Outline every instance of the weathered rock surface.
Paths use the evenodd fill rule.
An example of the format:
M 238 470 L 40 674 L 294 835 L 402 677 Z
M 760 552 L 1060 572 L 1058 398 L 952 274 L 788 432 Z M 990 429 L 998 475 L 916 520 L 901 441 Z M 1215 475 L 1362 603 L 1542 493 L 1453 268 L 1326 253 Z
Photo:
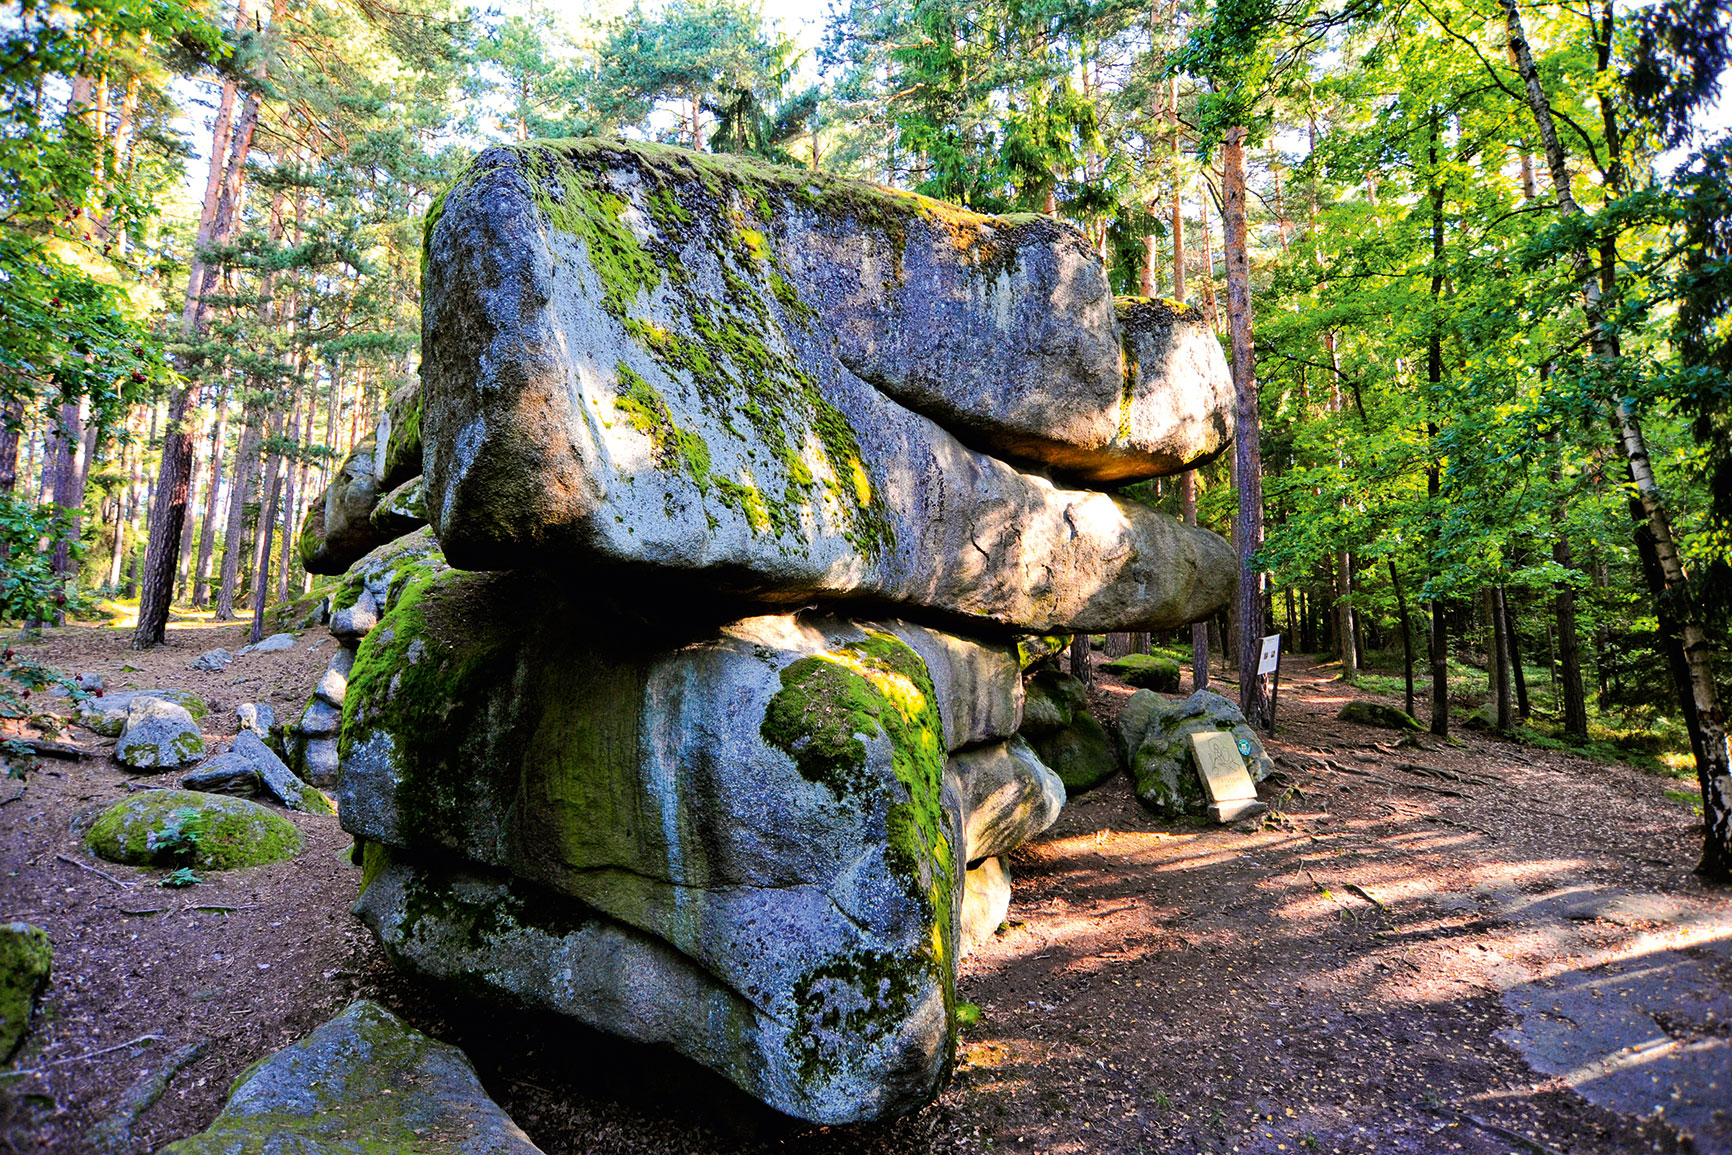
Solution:
M 1209 802 L 1194 763 L 1189 737 L 1192 733 L 1214 730 L 1230 733 L 1238 743 L 1252 781 L 1261 782 L 1274 768 L 1257 735 L 1234 703 L 1212 691 L 1202 690 L 1177 703 L 1152 691 L 1140 690 L 1127 701 L 1119 717 L 1119 747 L 1130 766 L 1137 794 L 1141 803 L 1166 816 L 1206 813 Z
M 258 642 L 244 647 L 240 650 L 239 654 L 280 652 L 292 649 L 296 641 L 295 635 L 291 633 L 276 633 L 262 639 Z
M 1343 706 L 1337 715 L 1338 719 L 1374 727 L 1415 731 L 1423 729 L 1418 721 L 1401 709 L 1381 703 L 1360 700 L 1350 702 Z
M 1064 784 L 1038 757 L 1023 739 L 1016 738 L 951 755 L 947 772 L 955 778 L 957 794 L 965 816 L 963 836 L 966 862 L 1003 855 L 1032 839 L 1056 821 L 1066 798 Z
M 909 1109 L 931 1097 L 949 1060 L 963 869 L 969 857 L 967 793 L 985 812 L 974 822 L 988 852 L 1017 845 L 1056 815 L 1056 785 L 1026 750 L 992 770 L 989 752 L 945 757 L 954 740 L 1015 727 L 1019 674 L 1011 646 L 981 646 L 905 623 L 861 624 L 817 614 L 676 622 L 663 610 L 648 618 L 598 598 L 565 599 L 533 575 L 444 572 L 411 582 L 360 646 L 345 696 L 339 805 L 344 825 L 379 855 L 357 908 L 401 966 L 685 1052 L 790 1115 L 838 1123 Z
M 453 564 L 481 569 L 605 562 L 645 564 L 726 591 L 795 604 L 815 596 L 873 598 L 1031 630 L 1168 628 L 1207 615 L 1229 598 L 1237 568 L 1225 540 L 1103 493 L 1064 489 L 964 445 L 994 441 L 1026 455 L 1062 455 L 1064 469 L 1125 478 L 1133 456 L 1152 474 L 1168 467 L 1153 455 L 1113 447 L 1125 421 L 1138 438 L 1134 403 L 1126 409 L 1117 322 L 1102 270 L 1081 237 L 1043 218 L 990 219 L 865 185 L 641 146 L 589 142 L 490 149 L 457 181 L 429 229 L 424 299 L 423 429 L 427 511 Z
M 297 854 L 303 844 L 298 830 L 282 816 L 246 799 L 184 790 L 154 790 L 128 796 L 105 809 L 85 833 L 84 842 L 95 854 L 110 861 L 138 866 L 195 867 L 202 869 L 233 869 L 280 860 Z
M 415 476 L 380 498 L 369 515 L 374 529 L 389 540 L 414 531 L 428 523 L 424 502 L 424 487 L 420 476 Z
M 191 713 L 179 704 L 156 697 L 138 696 L 127 707 L 124 726 L 115 748 L 115 758 L 129 768 L 140 770 L 172 769 L 195 762 L 205 754 L 205 743 Z
M 205 1132 L 164 1147 L 162 1155 L 358 1155 L 376 1151 L 404 1155 L 539 1155 L 539 1150 L 487 1095 L 464 1053 L 413 1030 L 379 1005 L 362 999 L 297 1043 L 252 1068 L 235 1086 L 226 1105 Z
M 1027 737 L 1046 735 L 1069 727 L 1077 711 L 1087 711 L 1087 687 L 1078 679 L 1048 666 L 1035 671 L 1025 679 L 1025 699 L 1023 721 L 1020 732 Z
M 37 999 L 49 979 L 52 965 L 52 946 L 46 932 L 39 928 L 22 922 L 13 922 L 0 928 L 0 1063 L 8 1061 L 17 1050 L 27 1032 Z
M 1039 757 L 1063 782 L 1068 795 L 1075 795 L 1097 787 L 1118 773 L 1122 767 L 1113 741 L 1093 715 L 1080 709 L 1074 713 L 1071 723 L 1062 729 L 1032 736 L 1028 739 Z
M 1136 470 L 1117 477 L 1148 476 L 1152 467 L 1163 473 L 1176 473 L 1216 456 L 1232 442 L 1236 404 L 1234 385 L 1217 336 L 1200 310 L 1172 300 L 1122 297 L 1116 305 L 1129 381 L 1124 430 L 1114 446 L 1127 468 Z M 1114 476 L 1099 470 L 1090 475 L 1099 478 Z
M 150 689 L 152 690 L 106 691 L 101 698 L 91 697 L 77 704 L 75 717 L 79 724 L 105 737 L 119 737 L 126 725 L 128 710 L 134 701 L 144 698 L 155 698 L 173 703 L 185 708 L 194 720 L 202 719 L 207 711 L 206 703 L 196 695 L 186 691 L 171 689 Z
M 309 574 L 342 574 L 354 561 L 387 540 L 371 523 L 370 514 L 380 495 L 379 480 L 375 470 L 376 444 L 373 438 L 362 438 L 346 458 L 319 499 L 312 501 L 301 528 L 298 544 L 301 561 Z
M 192 668 L 207 671 L 221 670 L 234 660 L 235 654 L 221 647 L 217 647 L 202 654 L 192 662 Z
M 237 721 L 240 729 L 253 731 L 268 740 L 277 723 L 273 707 L 266 703 L 242 703 L 236 707 Z
M 992 856 L 981 861 L 966 872 L 964 894 L 959 924 L 964 955 L 993 935 L 1007 919 L 1012 893 L 1011 877 L 1005 858 Z

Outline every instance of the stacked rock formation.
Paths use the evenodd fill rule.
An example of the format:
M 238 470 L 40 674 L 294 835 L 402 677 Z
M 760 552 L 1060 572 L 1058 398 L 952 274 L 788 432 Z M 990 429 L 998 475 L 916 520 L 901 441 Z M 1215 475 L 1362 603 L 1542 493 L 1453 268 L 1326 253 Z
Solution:
M 827 1124 L 874 1118 L 914 1108 L 936 1094 L 952 1060 L 957 959 L 1002 921 L 1010 897 L 1005 855 L 1056 818 L 1065 789 L 1022 739 L 1022 635 L 1173 627 L 1211 614 L 1230 597 L 1237 567 L 1225 541 L 1093 487 L 1180 471 L 1217 453 L 1230 439 L 1231 388 L 1217 341 L 1193 311 L 1154 301 L 1116 301 L 1086 239 L 1042 216 L 988 218 L 874 186 L 641 145 L 586 140 L 489 149 L 474 162 L 428 216 L 421 395 L 392 405 L 392 427 L 334 487 L 302 541 L 310 569 L 336 569 L 367 541 L 353 526 L 396 533 L 390 503 L 423 509 L 430 526 L 375 548 L 351 567 L 332 622 L 353 653 L 340 659 L 339 814 L 366 849 L 359 911 L 397 964 L 438 984 L 680 1050 L 783 1112 Z M 421 438 L 419 483 L 373 464 L 405 457 L 411 427 Z

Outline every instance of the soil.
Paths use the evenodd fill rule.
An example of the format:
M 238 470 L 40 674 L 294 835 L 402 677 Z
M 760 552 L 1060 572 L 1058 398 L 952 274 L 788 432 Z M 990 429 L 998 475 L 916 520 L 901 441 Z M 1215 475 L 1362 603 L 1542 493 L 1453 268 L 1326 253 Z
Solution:
M 1364 695 L 1303 656 L 1285 660 L 1269 817 L 1253 830 L 1159 821 L 1141 808 L 1124 776 L 1071 802 L 1052 830 L 1014 855 L 1011 922 L 964 963 L 958 992 L 983 1012 L 964 1034 L 953 1079 L 936 1104 L 906 1119 L 861 1128 L 811 1128 L 773 1117 L 681 1059 L 570 1028 L 552 1031 L 499 1014 L 458 1014 L 396 977 L 350 911 L 360 873 L 338 858 L 350 841 L 333 819 L 294 814 L 307 846 L 293 861 L 207 877 L 183 891 L 159 888 L 161 873 L 96 862 L 77 836 L 97 809 L 133 790 L 173 783 L 123 772 L 96 736 L 75 728 L 64 738 L 103 756 L 43 762 L 16 800 L 0 802 L 0 918 L 43 926 L 55 945 L 54 975 L 32 1032 L 0 1084 L 0 1151 L 147 1152 L 208 1125 L 238 1074 L 363 996 L 378 999 L 424 1030 L 463 1046 L 500 1103 L 547 1153 L 811 1151 L 838 1152 L 1598 1152 L 1732 1150 L 1732 1125 L 1700 1081 L 1732 1075 L 1727 1020 L 1700 1001 L 1732 990 L 1732 898 L 1694 880 L 1700 819 L 1664 795 L 1665 781 L 1636 770 L 1468 733 L 1452 746 L 1334 720 L 1342 704 Z M 212 674 L 189 668 L 201 651 L 245 642 L 240 626 L 188 622 L 171 627 L 167 645 L 136 655 L 120 629 L 73 627 L 49 632 L 27 652 L 70 671 L 103 673 L 110 688 L 178 686 L 207 697 L 206 738 L 233 734 L 237 703 L 267 701 L 292 720 L 333 650 L 324 630 L 310 630 L 290 652 L 248 655 Z M 1688 971 L 1696 1004 L 1641 1020 L 1660 1032 L 1611 1065 L 1642 1084 L 1627 1093 L 1575 1068 L 1559 1024 L 1582 1028 L 1604 976 L 1661 985 Z M 1108 721 L 1132 691 L 1106 678 L 1095 689 L 1096 715 Z M 177 1068 L 159 1100 L 147 1088 L 164 1067 Z M 1568 989 L 1572 1018 L 1545 1004 Z M 1694 1055 L 1697 1074 L 1665 1063 Z

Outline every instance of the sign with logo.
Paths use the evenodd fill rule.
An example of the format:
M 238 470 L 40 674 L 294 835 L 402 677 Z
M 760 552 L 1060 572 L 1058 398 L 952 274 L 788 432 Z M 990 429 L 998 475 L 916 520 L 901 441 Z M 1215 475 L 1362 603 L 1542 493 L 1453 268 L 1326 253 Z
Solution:
M 1263 637 L 1261 645 L 1261 649 L 1257 669 L 1259 676 L 1274 673 L 1278 670 L 1281 634 Z

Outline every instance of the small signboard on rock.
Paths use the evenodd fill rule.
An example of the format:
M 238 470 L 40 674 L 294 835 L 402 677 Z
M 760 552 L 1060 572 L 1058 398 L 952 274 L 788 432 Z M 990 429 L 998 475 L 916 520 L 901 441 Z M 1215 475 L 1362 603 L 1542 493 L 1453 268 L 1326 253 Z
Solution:
M 1202 731 L 1189 735 L 1199 776 L 1212 802 L 1208 809 L 1210 817 L 1223 824 L 1265 813 L 1268 807 L 1257 799 L 1256 787 L 1246 768 L 1236 740 L 1231 734 L 1220 731 Z

